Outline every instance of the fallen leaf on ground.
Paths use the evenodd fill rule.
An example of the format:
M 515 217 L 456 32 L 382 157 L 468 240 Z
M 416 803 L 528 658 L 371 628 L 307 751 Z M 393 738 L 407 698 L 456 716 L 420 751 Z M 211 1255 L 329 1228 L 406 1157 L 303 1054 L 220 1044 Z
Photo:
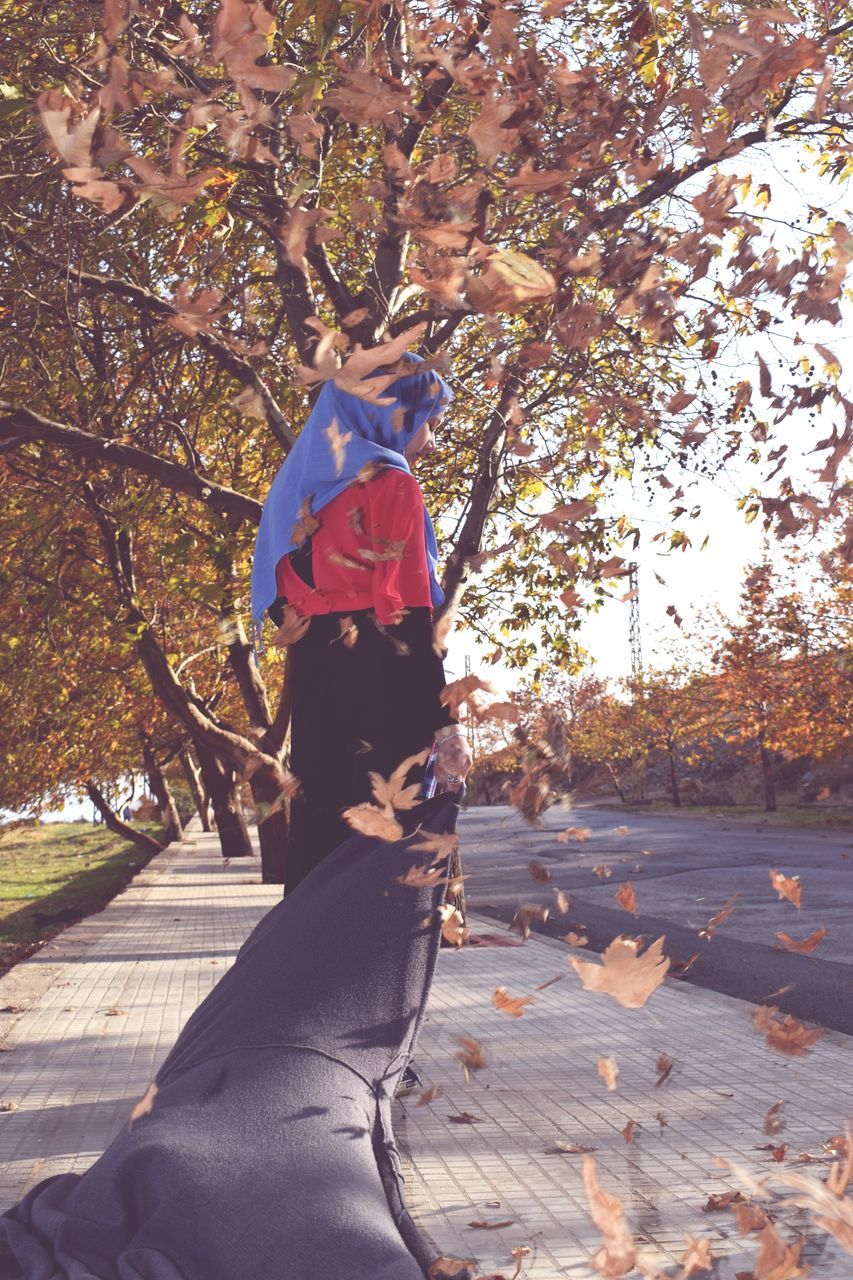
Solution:
M 599 1060 L 597 1066 L 598 1073 L 607 1086 L 608 1090 L 613 1090 L 616 1088 L 619 1071 L 618 1065 L 612 1057 L 606 1057 Z
M 649 997 L 664 981 L 670 962 L 661 952 L 665 938 L 661 935 L 643 954 L 638 955 L 638 942 L 621 936 L 613 940 L 603 954 L 601 965 L 569 956 L 569 961 L 575 969 L 586 989 L 607 994 L 624 1007 L 638 1008 L 645 1004 Z
M 620 836 L 626 836 L 629 832 L 629 827 L 625 825 L 621 825 L 614 828 L 614 833 Z
M 637 904 L 635 891 L 632 882 L 626 880 L 619 888 L 614 896 L 617 902 L 626 910 L 635 914 L 637 913 Z
M 566 934 L 562 935 L 562 939 L 571 945 L 578 946 L 586 946 L 590 942 L 587 935 L 573 931 L 571 931 Z
M 430 1265 L 428 1273 L 429 1280 L 460 1280 L 470 1274 L 470 1269 L 476 1266 L 476 1259 L 463 1260 L 440 1257 Z
M 612 868 L 606 864 L 601 864 L 592 867 L 592 872 L 600 879 L 609 878 L 612 874 Z
M 675 1064 L 673 1059 L 669 1056 L 665 1054 L 660 1054 L 657 1060 L 656 1067 L 659 1074 L 655 1086 L 657 1088 L 661 1087 L 669 1078 L 673 1070 Z
M 158 1091 L 158 1086 L 152 1082 L 148 1087 L 142 1098 L 136 1103 L 131 1112 L 128 1123 L 128 1128 L 132 1125 L 134 1121 L 151 1112 L 156 1095 Z
M 679 1260 L 682 1269 L 678 1275 L 677 1280 L 687 1280 L 694 1275 L 703 1271 L 710 1271 L 714 1269 L 714 1262 L 710 1247 L 710 1241 L 706 1239 L 698 1239 L 686 1233 L 687 1249 Z
M 514 1220 L 503 1220 L 495 1222 L 490 1222 L 479 1220 L 472 1220 L 466 1225 L 470 1228 L 475 1229 L 492 1230 L 510 1227 L 514 1224 Z
M 555 889 L 555 906 L 558 913 L 563 914 L 567 914 L 570 907 L 570 901 L 569 896 L 564 891 Z
M 604 1190 L 600 1185 L 597 1174 L 597 1163 L 592 1155 L 584 1155 L 583 1160 L 583 1178 L 590 1209 L 590 1216 L 604 1238 L 602 1244 L 593 1257 L 592 1262 L 601 1275 L 607 1277 L 626 1277 L 635 1267 L 636 1251 L 633 1238 L 627 1227 L 623 1203 L 619 1197 Z
M 539 883 L 545 883 L 551 880 L 551 872 L 547 867 L 537 862 L 533 861 L 528 864 L 528 868 L 533 879 Z
M 797 940 L 782 931 L 776 933 L 775 937 L 787 951 L 803 954 L 813 952 L 817 946 L 827 935 L 827 929 L 823 927 L 818 929 L 808 937 L 802 940 Z
M 703 1212 L 713 1212 L 726 1210 L 736 1205 L 746 1203 L 746 1199 L 741 1191 L 737 1190 L 730 1190 L 725 1192 L 710 1195 L 703 1209 Z
M 463 1125 L 471 1125 L 480 1123 L 483 1117 L 478 1117 L 466 1112 L 462 1112 L 457 1114 L 448 1114 L 447 1119 L 453 1123 Z
M 801 1023 L 788 1014 L 781 1023 L 773 1017 L 779 1010 L 773 1006 L 757 1006 L 753 1016 L 753 1023 L 758 1030 L 765 1032 L 768 1046 L 791 1056 L 801 1056 L 825 1034 L 825 1028 L 816 1027 L 810 1031 Z
M 15 1101 L 2 1101 L 0 1104 L 0 1112 L 10 1112 L 19 1109 L 19 1103 Z
M 798 910 L 801 908 L 802 888 L 799 876 L 788 877 L 774 869 L 770 869 L 769 874 L 772 887 L 778 892 L 780 899 L 787 899 L 793 903 Z
M 528 939 L 531 933 L 530 920 L 537 919 L 545 922 L 549 916 L 549 908 L 534 904 L 525 904 L 517 908 L 510 926 L 512 930 L 521 934 L 524 940 Z
M 524 1012 L 524 1006 L 535 1002 L 531 996 L 510 997 L 507 987 L 499 986 L 493 994 L 493 1004 L 496 1009 L 515 1017 L 522 1017 Z
M 633 1119 L 629 1119 L 621 1131 L 623 1137 L 626 1143 L 630 1144 L 633 1141 L 635 1129 L 638 1127 Z
M 598 1148 L 591 1146 L 586 1146 L 581 1144 L 569 1143 L 557 1141 L 553 1147 L 546 1149 L 545 1154 L 584 1154 L 594 1152 Z
M 456 1059 L 461 1063 L 466 1083 L 470 1081 L 470 1073 L 486 1066 L 486 1058 L 484 1048 L 480 1041 L 473 1037 L 463 1036 L 456 1036 L 456 1042 L 462 1047 L 455 1054 Z

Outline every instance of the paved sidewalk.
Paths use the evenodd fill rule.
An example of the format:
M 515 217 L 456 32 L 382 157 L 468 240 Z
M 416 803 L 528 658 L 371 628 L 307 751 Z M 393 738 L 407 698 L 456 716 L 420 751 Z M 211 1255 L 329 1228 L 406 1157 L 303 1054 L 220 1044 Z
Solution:
M 526 1248 L 521 1274 L 527 1280 L 588 1280 L 596 1274 L 588 1260 L 601 1241 L 586 1211 L 578 1154 L 553 1151 L 557 1144 L 594 1147 L 603 1187 L 623 1197 L 632 1229 L 663 1266 L 683 1253 L 685 1232 L 708 1238 L 719 1261 L 713 1280 L 727 1280 L 754 1267 L 756 1237 L 740 1240 L 731 1212 L 703 1213 L 708 1196 L 738 1185 L 713 1162 L 724 1155 L 758 1172 L 774 1168 L 762 1125 L 769 1106 L 783 1098 L 786 1129 L 772 1142 L 789 1144 L 785 1167 L 824 1177 L 829 1165 L 796 1163 L 800 1151 L 815 1153 L 853 1117 L 853 1040 L 830 1032 L 802 1058 L 772 1052 L 752 1026 L 750 1005 L 670 980 L 639 1010 L 624 1010 L 605 996 L 583 991 L 562 943 L 533 936 L 522 946 L 479 946 L 441 953 L 430 1009 L 416 1057 L 424 1076 L 441 1091 L 431 1104 L 418 1107 L 414 1096 L 398 1106 L 397 1134 L 409 1153 L 410 1204 L 421 1226 L 447 1256 L 476 1257 L 483 1272 L 514 1273 L 513 1249 Z M 215 838 L 192 832 L 187 841 L 158 855 L 104 911 L 71 928 L 0 980 L 0 1060 L 0 1102 L 15 1108 L 0 1115 L 0 1209 L 17 1201 L 32 1184 L 51 1174 L 87 1168 L 126 1120 L 189 1015 L 226 969 L 252 926 L 278 900 L 280 888 L 259 884 L 259 859 L 222 864 Z M 801 1212 L 787 1210 L 775 1220 L 785 1238 L 808 1237 L 801 1261 L 813 1264 L 812 1280 L 850 1280 L 852 1259 Z M 466 1085 L 456 1054 L 456 1035 L 474 1036 L 485 1045 L 488 1063 Z M 518 1020 L 494 1010 L 491 996 L 498 985 L 536 1000 Z M 610 1055 L 621 1069 L 616 1089 L 610 1092 L 597 1074 L 596 1062 Z M 490 919 L 472 919 L 475 935 L 518 941 Z M 656 1089 L 660 1054 L 675 1060 L 670 1078 Z M 491 1231 L 471 1227 L 476 1220 L 513 1223 Z M 628 1145 L 622 1131 L 632 1119 L 635 1137 Z M 467 1112 L 477 1123 L 452 1121 Z

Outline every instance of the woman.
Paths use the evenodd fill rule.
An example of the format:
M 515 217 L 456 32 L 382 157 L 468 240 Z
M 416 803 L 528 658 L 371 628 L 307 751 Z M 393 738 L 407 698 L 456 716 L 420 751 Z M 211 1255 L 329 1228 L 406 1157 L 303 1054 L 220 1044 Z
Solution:
M 351 833 L 341 811 L 372 798 L 371 773 L 388 777 L 405 758 L 432 749 L 438 789 L 458 790 L 472 762 L 467 741 L 439 696 L 446 682 L 442 662 L 433 646 L 432 609 L 444 599 L 436 577 L 437 551 L 434 530 L 409 463 L 435 450 L 435 426 L 453 396 L 446 382 L 408 353 L 405 373 L 388 387 L 377 405 L 327 381 L 294 447 L 273 481 L 259 527 L 253 570 L 253 612 L 256 634 L 267 611 L 291 645 L 292 685 L 291 768 L 301 782 L 301 795 L 294 801 L 285 893 L 289 894 L 319 862 Z

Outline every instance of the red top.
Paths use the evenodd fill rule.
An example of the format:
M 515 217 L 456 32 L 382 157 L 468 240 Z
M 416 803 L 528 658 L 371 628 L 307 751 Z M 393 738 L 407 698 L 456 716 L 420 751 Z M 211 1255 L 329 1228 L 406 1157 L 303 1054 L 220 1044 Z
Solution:
M 315 587 L 308 585 L 291 566 L 289 554 L 279 561 L 276 573 L 278 594 L 304 616 L 373 608 L 383 626 L 395 621 L 394 615 L 405 608 L 431 606 L 430 582 L 424 535 L 424 503 L 419 484 L 410 473 L 388 467 L 364 482 L 353 483 L 318 512 L 319 527 L 311 537 L 311 561 Z

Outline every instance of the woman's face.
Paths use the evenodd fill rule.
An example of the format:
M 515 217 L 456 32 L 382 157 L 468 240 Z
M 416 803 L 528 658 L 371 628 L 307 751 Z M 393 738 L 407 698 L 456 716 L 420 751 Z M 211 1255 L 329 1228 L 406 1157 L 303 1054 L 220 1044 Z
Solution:
M 436 447 L 435 431 L 442 415 L 440 412 L 424 422 L 404 450 L 404 456 L 410 464 L 418 458 L 433 453 Z

